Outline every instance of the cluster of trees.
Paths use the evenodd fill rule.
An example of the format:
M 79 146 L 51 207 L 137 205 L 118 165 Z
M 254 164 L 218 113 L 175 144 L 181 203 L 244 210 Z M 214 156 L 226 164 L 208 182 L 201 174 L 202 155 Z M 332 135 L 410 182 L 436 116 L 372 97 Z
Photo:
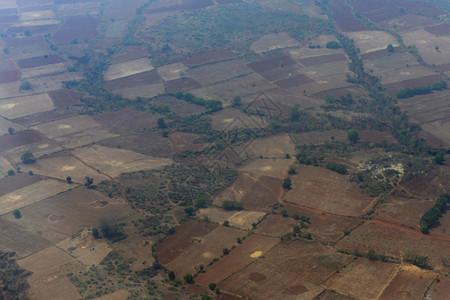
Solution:
M 335 41 L 330 41 L 326 43 L 326 48 L 331 49 L 337 49 L 341 48 L 341 44 L 340 46 L 339 42 Z
M 201 106 L 205 107 L 208 111 L 209 112 L 214 112 L 222 109 L 222 102 L 218 100 L 206 100 L 202 98 L 198 97 L 191 93 L 184 93 L 180 91 L 176 92 L 169 95 L 173 96 L 178 99 Z
M 417 95 L 429 94 L 433 92 L 434 91 L 439 91 L 443 90 L 447 88 L 447 82 L 445 81 L 437 81 L 431 84 L 429 84 L 425 85 L 414 88 L 408 88 L 402 89 L 396 92 L 396 97 L 400 99 L 410 98 Z
M 421 268 L 428 268 L 428 264 L 429 258 L 426 254 L 419 253 L 412 249 L 406 249 L 402 251 L 401 252 L 401 257 L 404 262 L 410 263 L 417 266 Z
M 450 201 L 450 195 L 448 194 L 442 194 L 436 201 L 433 207 L 428 210 L 422 217 L 420 221 L 420 229 L 422 233 L 429 233 L 429 229 L 436 223 L 441 215 L 446 212 L 447 206 L 447 205 Z
M 348 172 L 346 166 L 342 164 L 332 162 L 328 162 L 326 165 L 326 168 L 333 171 L 338 173 L 341 174 L 346 175 Z
M 225 199 L 222 203 L 222 207 L 226 210 L 242 210 L 243 208 L 243 204 L 236 200 Z
M 126 234 L 122 231 L 122 225 L 125 225 L 123 224 L 119 224 L 115 222 L 115 220 L 107 218 L 101 218 L 99 228 L 95 227 L 92 230 L 92 235 L 96 238 L 100 238 L 101 236 L 113 242 L 116 242 L 122 240 L 126 238 Z

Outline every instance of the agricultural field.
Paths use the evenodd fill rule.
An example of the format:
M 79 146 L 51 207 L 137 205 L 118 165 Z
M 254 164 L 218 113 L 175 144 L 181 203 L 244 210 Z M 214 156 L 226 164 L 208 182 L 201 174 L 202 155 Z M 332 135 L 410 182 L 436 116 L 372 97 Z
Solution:
M 125 300 L 134 299 L 339 299 L 445 299 L 449 293 L 450 219 L 446 194 L 450 189 L 450 136 L 448 94 L 450 41 L 449 6 L 444 0 L 332 0 L 328 1 L 254 0 L 0 0 L 0 299 L 72 299 Z

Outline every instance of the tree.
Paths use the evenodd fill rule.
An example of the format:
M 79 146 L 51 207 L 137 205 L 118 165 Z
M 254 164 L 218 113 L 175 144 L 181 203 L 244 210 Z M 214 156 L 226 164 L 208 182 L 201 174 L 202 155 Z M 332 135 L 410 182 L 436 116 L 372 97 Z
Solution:
M 393 53 L 395 50 L 392 44 L 389 44 L 386 49 L 387 49 L 388 52 Z
M 100 235 L 99 231 L 97 227 L 94 227 L 92 230 L 92 234 L 94 238 L 98 239 Z
M 31 84 L 27 81 L 22 81 L 20 85 L 20 90 L 31 90 L 32 88 L 31 89 Z
M 242 210 L 243 208 L 242 204 L 238 201 L 234 200 L 226 199 L 222 201 L 222 207 L 226 210 Z
M 241 97 L 239 96 L 235 96 L 233 99 L 233 106 L 240 106 L 241 104 Z
M 194 282 L 193 275 L 189 273 L 188 273 L 184 275 L 184 281 L 187 283 L 192 284 Z
M 190 216 L 194 215 L 195 210 L 192 206 L 188 206 L 184 208 L 184 213 L 185 211 L 186 215 Z
M 291 175 L 295 175 L 297 173 L 296 168 L 296 166 L 294 165 L 290 165 L 288 169 L 288 174 Z
M 210 283 L 209 285 L 209 289 L 213 291 L 214 291 L 217 285 L 215 284 L 217 283 Z
M 160 129 L 162 129 L 166 128 L 166 126 L 164 118 L 160 118 L 157 120 L 157 124 Z
M 287 209 L 283 209 L 281 210 L 280 211 L 280 212 L 283 217 L 287 217 L 288 215 L 287 211 L 285 210 Z
M 436 52 L 439 52 L 439 45 L 436 45 L 435 48 Z
M 416 250 L 410 249 L 406 249 L 401 251 L 401 257 L 404 262 L 407 262 L 417 266 L 421 268 L 427 268 L 428 266 L 429 257 L 427 255 L 414 251 Z
M 353 129 L 349 129 L 347 132 L 347 136 L 349 141 L 353 144 L 356 144 L 359 140 L 359 135 L 357 131 Z
M 444 161 L 444 154 L 442 153 L 437 153 L 434 158 L 435 163 L 439 165 L 442 165 Z
M 69 176 L 66 177 L 66 182 L 70 184 L 72 183 L 72 178 Z
M 85 185 L 88 189 L 92 189 L 93 187 L 93 182 L 94 182 L 93 178 L 86 176 L 85 178 L 85 182 L 84 187 Z
M 335 41 L 330 41 L 326 43 L 326 48 L 331 49 L 337 49 L 341 48 L 341 44 L 340 46 L 339 42 Z
M 27 36 L 31 36 L 32 35 L 31 31 L 27 29 L 27 30 L 24 31 L 24 35 Z
M 223 248 L 223 250 L 222 250 L 224 255 L 228 255 L 230 252 L 231 251 L 227 248 Z
M 13 211 L 13 215 L 16 219 L 20 219 L 22 217 L 21 213 L 18 209 L 14 209 Z
M 168 277 L 171 281 L 175 280 L 176 277 L 174 272 L 172 271 L 168 271 Z
M 9 127 L 8 130 L 9 135 L 14 135 L 15 130 L 13 129 L 15 128 Z
M 202 208 L 206 207 L 206 203 L 205 199 L 201 196 L 199 196 L 195 201 L 194 205 L 196 209 L 201 208 Z
M 14 176 L 15 174 L 14 170 L 13 169 L 9 169 L 7 172 L 7 175 L 10 176 Z
M 282 187 L 284 188 L 282 189 L 289 190 L 292 188 L 292 182 L 290 178 L 291 177 L 287 177 L 283 182 Z
M 35 159 L 33 154 L 28 150 L 22 154 L 20 158 L 23 163 L 26 164 L 30 164 L 35 162 Z

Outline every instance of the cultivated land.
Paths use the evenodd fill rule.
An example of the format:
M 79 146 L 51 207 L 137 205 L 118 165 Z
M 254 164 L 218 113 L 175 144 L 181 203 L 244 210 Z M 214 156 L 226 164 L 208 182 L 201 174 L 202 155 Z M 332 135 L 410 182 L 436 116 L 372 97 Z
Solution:
M 450 75 L 449 5 L 445 0 L 364 0 L 296 1 L 200 0 L 4 0 L 0 4 L 0 288 L 4 299 L 137 299 L 395 299 L 445 299 L 450 292 L 450 215 L 441 195 L 450 192 L 448 79 Z

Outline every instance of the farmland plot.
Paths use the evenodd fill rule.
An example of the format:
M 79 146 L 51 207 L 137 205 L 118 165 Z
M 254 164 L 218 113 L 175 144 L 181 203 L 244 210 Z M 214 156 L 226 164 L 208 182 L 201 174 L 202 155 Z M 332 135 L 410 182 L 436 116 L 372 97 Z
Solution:
M 0 101 L 0 115 L 6 118 L 10 119 L 14 119 L 22 117 L 41 112 L 49 111 L 55 108 L 51 99 L 48 94 L 39 94 L 28 96 L 14 98 Z

